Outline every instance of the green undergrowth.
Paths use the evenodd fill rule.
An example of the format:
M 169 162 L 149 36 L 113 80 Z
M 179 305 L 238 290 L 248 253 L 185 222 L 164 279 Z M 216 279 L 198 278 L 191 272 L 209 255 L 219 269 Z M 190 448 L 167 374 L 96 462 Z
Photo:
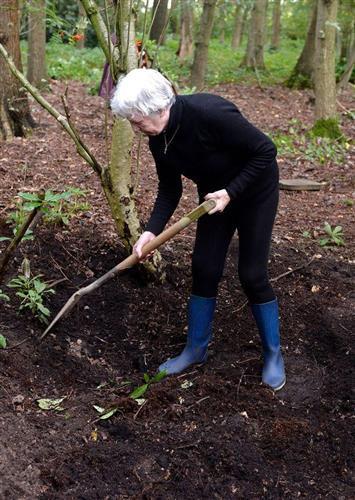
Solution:
M 239 67 L 245 52 L 245 44 L 237 50 L 231 50 L 230 41 L 223 43 L 213 39 L 210 44 L 208 66 L 206 78 L 206 86 L 211 86 L 222 83 L 234 83 L 251 84 L 260 83 L 265 86 L 282 83 L 290 74 L 302 47 L 302 41 L 283 39 L 280 51 L 265 50 L 265 61 L 266 69 L 257 71 L 249 70 Z M 72 45 L 63 43 L 56 39 L 46 44 L 47 69 L 49 77 L 60 80 L 78 80 L 90 85 L 95 93 L 97 89 L 101 78 L 104 61 L 104 56 L 100 48 L 91 48 L 79 49 Z M 191 63 L 191 58 L 181 62 L 177 59 L 178 38 L 168 38 L 164 46 L 160 47 L 158 51 L 157 65 L 174 81 L 178 83 L 182 89 L 193 90 L 188 88 Z M 27 52 L 27 43 L 22 40 L 21 45 L 24 65 L 26 68 Z M 149 46 L 150 53 L 155 54 L 154 46 Z
M 90 85 L 94 85 L 100 82 L 103 67 L 105 59 L 102 51 L 99 47 L 79 49 L 75 46 L 54 41 L 46 44 L 46 59 L 48 76 L 53 79 L 60 80 L 77 80 Z M 26 71 L 27 51 L 27 42 L 21 42 L 21 49 L 23 56 L 24 66 Z
M 236 50 L 231 49 L 229 41 L 222 43 L 216 40 L 212 40 L 209 47 L 208 65 L 206 79 L 206 86 L 211 86 L 223 83 L 228 83 L 251 84 L 260 83 L 265 86 L 283 83 L 287 78 L 295 65 L 301 49 L 302 49 L 302 41 L 283 39 L 279 52 L 266 49 L 264 55 L 266 69 L 256 71 L 247 69 L 240 67 L 246 49 L 245 45 Z M 172 80 L 176 81 L 183 85 L 188 85 L 188 81 L 190 73 L 191 59 L 188 59 L 182 63 L 177 58 L 176 53 L 178 46 L 178 39 L 168 39 L 165 45 L 159 49 L 158 56 L 158 63 Z
M 297 120 L 292 120 L 289 124 L 287 130 L 279 131 L 273 131 L 269 134 L 275 143 L 278 149 L 278 154 L 283 157 L 293 158 L 296 157 L 301 157 L 310 162 L 325 165 L 329 163 L 340 164 L 344 161 L 345 155 L 349 147 L 349 144 L 342 135 L 341 138 L 334 139 L 327 137 L 318 137 L 313 134 L 312 130 L 308 131 L 304 129 L 302 123 Z

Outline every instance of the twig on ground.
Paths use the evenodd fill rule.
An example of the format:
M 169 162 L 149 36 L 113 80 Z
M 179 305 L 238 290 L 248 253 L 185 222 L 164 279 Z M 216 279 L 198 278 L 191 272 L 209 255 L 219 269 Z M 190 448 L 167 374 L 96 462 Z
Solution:
M 133 417 L 133 421 L 134 419 L 135 421 L 138 416 L 143 407 L 145 406 L 148 401 L 147 399 L 146 399 L 139 408 L 138 410 Z
M 234 311 L 233 310 L 233 314 L 238 312 L 242 310 L 248 303 L 248 300 L 245 301 L 245 302 Z
M 313 255 L 311 259 L 306 263 L 288 271 L 283 273 L 276 277 L 270 279 L 270 282 L 275 282 L 284 277 L 295 272 L 303 269 L 307 267 L 313 262 L 316 257 L 316 255 Z
M 243 379 L 246 372 L 246 370 L 245 368 L 242 372 L 242 374 L 239 380 L 237 388 L 237 404 L 239 401 L 239 393 L 241 384 Z
M 210 396 L 205 396 L 207 397 L 202 398 L 194 403 L 190 405 L 185 409 L 188 410 L 194 406 L 197 405 L 210 398 Z
M 237 361 L 237 364 L 242 364 L 246 363 L 250 361 L 256 360 L 260 359 L 257 357 L 251 357 L 253 358 L 249 358 L 245 360 L 239 361 Z
M 64 281 L 66 281 L 69 279 L 65 277 L 66 278 L 63 278 L 56 280 L 47 283 L 48 287 L 54 287 L 60 283 Z
M 199 445 L 200 441 L 200 440 L 194 443 L 190 443 L 176 447 L 176 448 L 173 449 L 178 450 L 194 447 L 197 447 Z
M 50 256 L 51 260 L 53 261 L 56 268 L 57 269 L 60 271 L 63 276 L 67 281 L 72 281 L 70 280 L 69 279 L 64 272 L 62 268 L 59 264 L 53 257 L 54 256 Z
M 186 373 L 184 373 L 178 376 L 177 379 L 183 378 L 193 374 L 196 373 L 197 373 L 198 370 L 193 370 L 193 371 Z
M 18 343 L 12 346 L 4 348 L 3 350 L 5 351 L 12 350 L 20 346 L 32 338 L 33 337 L 29 336 L 27 337 Z

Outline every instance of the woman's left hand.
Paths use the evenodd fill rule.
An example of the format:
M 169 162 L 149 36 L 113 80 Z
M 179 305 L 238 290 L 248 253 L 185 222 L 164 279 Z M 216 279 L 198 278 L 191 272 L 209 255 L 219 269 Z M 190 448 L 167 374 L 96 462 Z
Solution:
M 216 202 L 216 206 L 211 210 L 207 213 L 210 215 L 213 214 L 217 212 L 223 212 L 225 208 L 229 203 L 231 199 L 226 190 L 222 189 L 212 193 L 208 193 L 204 198 L 206 200 L 212 199 Z

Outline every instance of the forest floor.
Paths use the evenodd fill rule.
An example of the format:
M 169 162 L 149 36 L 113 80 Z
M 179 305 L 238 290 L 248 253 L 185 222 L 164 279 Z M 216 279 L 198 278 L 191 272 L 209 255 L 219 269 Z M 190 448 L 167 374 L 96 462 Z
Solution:
M 1 200 L 0 204 L 1 234 L 10 235 L 6 220 L 18 191 L 61 190 L 69 185 L 85 189 L 91 207 L 65 227 L 38 225 L 35 240 L 21 244 L 0 288 L 12 298 L 0 306 L 0 333 L 7 338 L 8 348 L 0 351 L 0 498 L 13 499 L 98 499 L 299 498 L 353 498 L 351 459 L 351 370 L 352 366 L 351 337 L 354 326 L 353 253 L 354 212 L 349 200 L 354 198 L 350 148 L 342 164 L 316 164 L 305 157 L 280 157 L 281 178 L 306 177 L 327 183 L 319 192 L 282 192 L 270 258 L 270 273 L 280 303 L 282 340 L 287 372 L 286 388 L 275 394 L 260 383 L 260 341 L 236 275 L 237 238 L 233 239 L 220 289 L 213 340 L 207 365 L 152 385 L 144 396 L 146 400 L 141 407 L 128 394 L 143 382 L 143 372 L 153 374 L 161 362 L 181 349 L 186 336 L 185 309 L 190 287 L 190 258 L 193 242 L 193 229 L 189 229 L 162 248 L 167 278 L 165 284 L 145 283 L 137 269 L 110 281 L 84 300 L 41 342 L 37 340 L 44 328 L 27 314 L 18 313 L 18 298 L 5 284 L 16 275 L 24 255 L 30 259 L 33 274 L 43 273 L 45 280 L 62 280 L 56 287 L 56 294 L 50 297 L 49 308 L 55 314 L 74 291 L 94 280 L 126 256 L 117 236 L 97 178 L 76 154 L 73 145 L 55 121 L 33 103 L 33 113 L 39 125 L 32 137 L 0 144 Z M 313 104 L 310 92 L 289 91 L 281 87 L 264 88 L 222 85 L 211 90 L 232 99 L 250 120 L 267 132 L 288 131 L 290 122 L 296 118 L 307 128 L 312 124 Z M 104 103 L 100 98 L 87 95 L 84 85 L 72 82 L 69 97 L 74 122 L 101 161 L 105 161 Z M 142 222 L 147 220 L 157 186 L 152 158 L 144 141 L 137 181 L 136 200 Z M 323 248 L 318 242 L 325 221 L 343 227 L 346 246 Z M 343 111 L 351 106 L 349 94 L 339 96 L 343 132 L 350 138 L 354 124 Z M 175 219 L 196 204 L 195 189 L 186 181 L 183 198 Z M 38 398 L 64 398 L 62 411 L 47 411 L 39 409 Z M 59 108 L 65 84 L 53 81 L 47 98 Z M 109 420 L 100 420 L 93 404 L 105 408 L 117 406 L 119 410 Z

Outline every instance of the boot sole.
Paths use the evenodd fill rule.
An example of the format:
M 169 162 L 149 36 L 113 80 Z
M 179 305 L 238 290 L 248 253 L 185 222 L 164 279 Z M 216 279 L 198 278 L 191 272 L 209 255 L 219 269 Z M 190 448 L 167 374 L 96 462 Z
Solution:
M 280 390 L 285 386 L 286 382 L 286 378 L 285 378 L 281 385 L 277 386 L 279 387 L 273 388 L 272 389 L 276 392 Z

